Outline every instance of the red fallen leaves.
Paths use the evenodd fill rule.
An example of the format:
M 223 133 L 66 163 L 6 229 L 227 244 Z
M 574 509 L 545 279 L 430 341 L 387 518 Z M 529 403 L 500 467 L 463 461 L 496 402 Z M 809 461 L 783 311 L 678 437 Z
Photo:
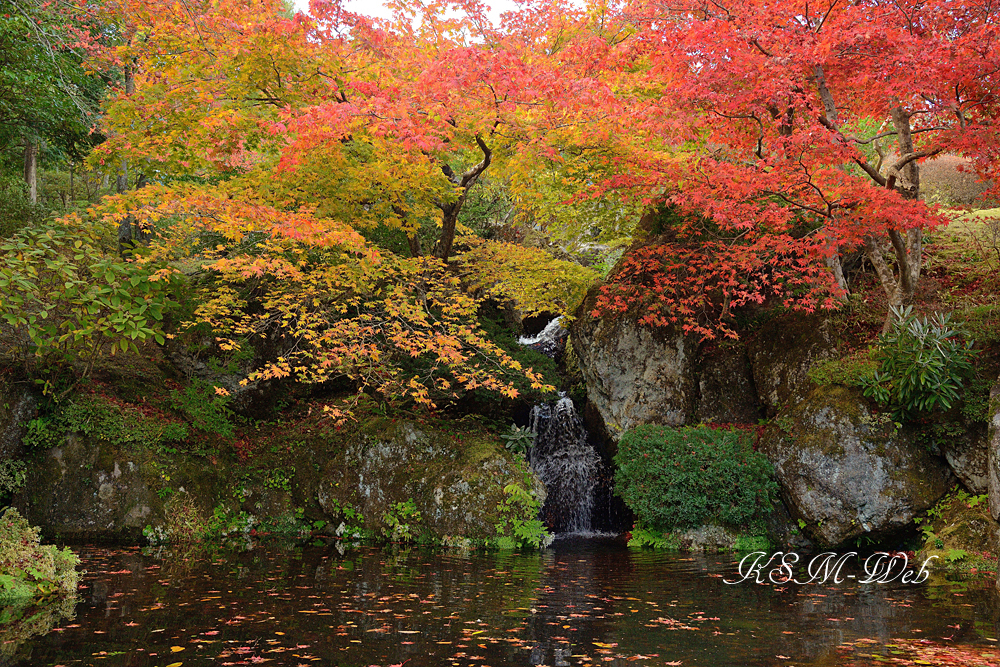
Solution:
M 939 667 L 994 667 L 1000 663 L 1000 649 L 992 647 L 960 646 L 947 645 L 928 640 L 894 639 L 889 643 L 884 645 L 884 650 L 877 650 L 879 643 L 871 639 L 863 639 L 852 642 L 847 642 L 838 647 L 845 667 L 859 667 L 870 664 L 873 655 L 878 656 L 879 662 L 901 665 L 935 665 Z M 844 655 L 848 652 L 855 652 L 855 655 Z M 858 653 L 859 649 L 866 652 Z

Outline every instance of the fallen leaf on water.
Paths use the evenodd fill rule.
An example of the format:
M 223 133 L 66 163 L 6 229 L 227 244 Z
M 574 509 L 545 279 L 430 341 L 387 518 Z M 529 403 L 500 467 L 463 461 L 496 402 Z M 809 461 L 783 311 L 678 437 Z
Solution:
M 172 652 L 179 652 L 185 650 L 185 647 L 177 646 L 172 646 L 171 649 Z

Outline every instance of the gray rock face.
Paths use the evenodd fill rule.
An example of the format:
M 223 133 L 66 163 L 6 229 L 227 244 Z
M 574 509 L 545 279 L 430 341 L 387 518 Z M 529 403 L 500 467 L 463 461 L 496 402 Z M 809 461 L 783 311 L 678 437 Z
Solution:
M 996 520 L 1000 520 L 1000 381 L 991 389 L 988 415 L 989 423 L 987 442 L 988 452 L 988 487 L 990 510 L 992 517 Z M 1000 573 L 998 573 L 998 588 L 1000 588 Z
M 988 493 L 989 485 L 989 450 L 987 433 L 980 423 L 973 424 L 965 423 L 966 434 L 960 437 L 948 439 L 941 443 L 941 451 L 952 470 L 967 489 L 975 495 Z
M 450 436 L 406 422 L 358 440 L 325 466 L 316 498 L 323 511 L 333 518 L 339 517 L 344 506 L 349 505 L 363 514 L 367 528 L 384 527 L 384 516 L 395 512 L 395 505 L 411 499 L 422 517 L 413 526 L 439 536 L 494 537 L 497 507 L 506 497 L 502 490 L 508 483 L 523 483 L 524 475 L 507 455 L 489 447 L 475 448 L 480 453 L 469 459 L 469 448 Z M 544 488 L 535 479 L 535 496 L 544 503 Z
M 26 433 L 27 423 L 36 416 L 38 409 L 38 403 L 36 397 L 24 387 L 20 387 L 6 378 L 0 378 L 0 460 L 19 458 L 24 454 L 22 439 Z
M 807 533 L 821 546 L 835 546 L 863 535 L 875 538 L 912 525 L 913 516 L 931 506 L 945 494 L 954 479 L 947 465 L 914 442 L 913 434 L 906 428 L 897 430 L 891 419 L 871 415 L 859 397 L 846 388 L 830 386 L 817 389 L 805 400 L 779 414 L 761 441 L 760 449 L 774 465 L 784 498 L 793 518 L 805 520 Z
M 836 347 L 826 321 L 817 316 L 811 317 L 796 314 L 788 317 L 778 317 L 766 323 L 745 340 L 745 344 L 759 398 L 766 410 L 768 417 L 772 417 L 787 405 L 793 405 L 805 398 L 814 387 L 807 374 L 813 363 L 836 357 Z
M 761 408 L 746 352 L 741 346 L 720 346 L 703 353 L 694 339 L 648 328 L 630 317 L 595 319 L 584 314 L 574 322 L 571 332 L 573 347 L 588 390 L 588 398 L 603 420 L 606 433 L 616 441 L 624 431 L 641 424 L 656 424 L 675 426 L 701 422 L 731 422 L 756 423 L 761 415 Z
M 603 417 L 608 432 L 616 440 L 624 431 L 641 424 L 684 425 L 690 417 L 697 388 L 693 375 L 694 361 L 690 342 L 679 336 L 669 337 L 626 318 L 612 319 L 582 317 L 575 322 L 572 331 L 573 343 L 588 390 L 588 397 Z

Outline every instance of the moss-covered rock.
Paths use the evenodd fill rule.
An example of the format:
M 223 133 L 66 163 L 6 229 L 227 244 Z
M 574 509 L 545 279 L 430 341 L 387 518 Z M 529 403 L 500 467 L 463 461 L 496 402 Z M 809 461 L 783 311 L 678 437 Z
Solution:
M 932 506 L 943 496 L 954 480 L 948 467 L 916 442 L 915 431 L 905 426 L 901 428 L 886 415 L 873 415 L 858 393 L 844 387 L 826 386 L 817 389 L 806 399 L 779 414 L 762 437 L 760 448 L 774 465 L 784 498 L 794 519 L 801 519 L 809 536 L 822 546 L 835 546 L 863 535 L 878 538 L 899 530 L 911 528 L 916 514 Z
M 38 402 L 36 396 L 24 385 L 16 383 L 10 374 L 0 373 L 0 460 L 20 458 L 24 452 L 22 439 L 26 431 L 27 423 L 36 416 L 38 409 Z
M 277 526 L 294 531 L 321 519 L 338 524 L 346 507 L 358 512 L 373 535 L 392 535 L 395 529 L 412 524 L 412 535 L 440 539 L 445 536 L 479 538 L 495 537 L 506 486 L 517 483 L 543 501 L 544 491 L 522 460 L 513 458 L 496 437 L 474 422 L 442 421 L 434 424 L 372 416 L 338 429 L 322 418 L 294 433 L 279 424 L 256 436 L 261 440 L 236 460 L 224 455 L 186 453 L 163 447 L 123 445 L 74 433 L 65 435 L 60 446 L 38 452 L 30 463 L 27 485 L 14 501 L 33 524 L 66 538 L 139 541 L 144 531 L 160 539 L 181 540 L 238 529 L 272 530 Z
M 412 523 L 411 530 L 427 533 L 440 540 L 445 537 L 490 538 L 496 536 L 495 524 L 501 519 L 498 508 L 505 499 L 504 487 L 515 483 L 533 491 L 539 502 L 544 502 L 544 490 L 522 460 L 512 458 L 496 438 L 474 428 L 452 431 L 442 424 L 436 426 L 403 421 L 372 421 L 345 449 L 324 464 L 317 496 L 320 505 L 331 519 L 340 522 L 347 507 L 361 513 L 367 528 L 389 535 L 397 522 Z M 409 517 L 401 515 L 403 505 L 412 501 Z M 414 511 L 419 513 L 419 520 L 410 521 Z
M 765 407 L 768 417 L 773 416 L 786 406 L 791 406 L 806 398 L 814 386 L 808 376 L 809 369 L 817 362 L 837 356 L 835 341 L 828 321 L 818 316 L 805 316 L 798 312 L 771 319 L 743 338 L 760 402 Z
M 937 503 L 926 515 L 920 518 L 920 526 L 925 540 L 915 560 L 922 562 L 931 557 L 936 557 L 935 566 L 970 565 L 985 561 L 995 561 L 1000 554 L 1000 524 L 992 518 L 984 495 L 971 495 L 956 489 Z
M 144 527 L 164 521 L 164 501 L 174 492 L 190 493 L 203 511 L 211 512 L 226 486 L 217 468 L 204 459 L 181 457 L 165 460 L 149 450 L 127 450 L 107 442 L 73 433 L 66 436 L 62 445 L 36 454 L 30 465 L 26 489 L 15 497 L 14 503 L 32 523 L 51 533 L 73 538 L 138 540 Z
M 718 345 L 699 353 L 697 369 L 698 396 L 693 423 L 757 423 L 763 414 L 749 360 L 745 347 L 739 344 Z

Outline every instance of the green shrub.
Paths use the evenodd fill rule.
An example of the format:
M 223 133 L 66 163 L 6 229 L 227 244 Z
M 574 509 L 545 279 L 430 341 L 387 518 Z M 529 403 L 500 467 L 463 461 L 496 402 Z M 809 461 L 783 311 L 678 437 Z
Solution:
M 634 512 L 638 523 L 650 530 L 694 527 L 705 524 L 719 524 L 742 528 L 760 522 L 775 502 L 778 488 L 773 476 L 773 468 L 763 455 L 753 451 L 751 433 L 734 429 L 729 430 L 694 427 L 673 428 L 644 424 L 627 432 L 621 438 L 615 460 L 617 467 L 615 479 L 618 494 Z
M 188 436 L 186 425 L 146 416 L 139 409 L 126 405 L 120 405 L 97 395 L 81 395 L 72 402 L 60 405 L 52 414 L 34 419 L 28 423 L 27 432 L 22 441 L 27 448 L 47 449 L 59 445 L 66 433 L 78 433 L 122 447 L 156 446 L 168 442 L 182 441 Z
M 866 383 L 864 395 L 890 408 L 897 419 L 902 421 L 919 412 L 950 408 L 959 399 L 964 380 L 973 374 L 972 361 L 975 354 L 972 340 L 961 341 L 966 335 L 960 326 L 952 324 L 950 314 L 937 313 L 930 319 L 913 316 L 911 307 L 892 309 L 895 319 L 890 331 L 879 336 L 876 357 L 881 369 Z
M 27 598 L 48 598 L 61 595 L 75 595 L 80 574 L 75 569 L 80 562 L 78 557 L 67 548 L 60 550 L 54 545 L 40 545 L 39 529 L 31 527 L 26 520 L 13 508 L 8 508 L 0 518 L 0 605 Z
M 510 550 L 527 547 L 538 549 L 551 543 L 552 538 L 539 518 L 541 505 L 534 494 L 518 483 L 511 483 L 503 489 L 507 497 L 498 505 L 499 520 L 495 525 L 497 536 L 493 543 L 500 549 Z
M 421 533 L 420 525 L 422 517 L 413 499 L 409 497 L 408 501 L 392 503 L 388 512 L 383 513 L 382 518 L 384 524 L 383 535 L 393 541 L 412 541 Z
M 225 438 L 232 438 L 235 434 L 235 428 L 232 422 L 233 412 L 227 407 L 230 400 L 228 393 L 217 393 L 215 386 L 210 382 L 200 379 L 195 379 L 182 390 L 171 391 L 171 402 L 173 407 L 183 413 L 195 429 L 206 433 L 215 434 Z
M 147 340 L 165 341 L 162 323 L 165 313 L 173 304 L 169 297 L 170 281 L 151 268 L 122 260 L 97 227 L 78 220 L 76 226 L 55 222 L 21 230 L 10 239 L 0 243 L 0 254 L 5 258 L 0 267 L 0 324 L 12 333 L 17 360 L 31 371 L 50 377 L 50 367 L 64 364 L 72 367 L 79 379 L 88 376 L 97 358 L 106 353 L 137 351 L 137 344 Z M 49 394 L 52 389 L 51 381 L 41 381 Z
M 526 459 L 534 443 L 535 434 L 529 427 L 520 427 L 516 425 L 511 425 L 510 433 L 500 433 L 500 437 L 505 440 L 505 446 L 507 450 L 513 454 Z

